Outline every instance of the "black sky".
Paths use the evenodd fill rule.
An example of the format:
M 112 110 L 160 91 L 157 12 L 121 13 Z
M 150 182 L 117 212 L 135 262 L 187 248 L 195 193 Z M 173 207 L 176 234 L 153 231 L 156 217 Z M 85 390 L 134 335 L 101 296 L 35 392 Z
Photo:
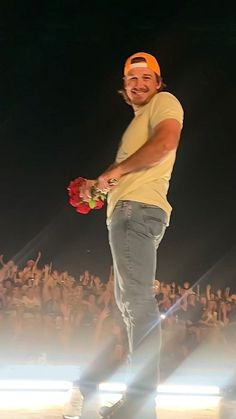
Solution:
M 76 214 L 67 202 L 66 188 L 69 181 L 77 176 L 96 177 L 113 161 L 121 134 L 132 117 L 132 111 L 116 93 L 121 85 L 123 62 L 130 54 L 142 50 L 152 53 L 159 59 L 167 89 L 179 98 L 185 110 L 185 124 L 171 185 L 169 199 L 174 208 L 171 223 L 159 252 L 159 276 L 164 280 L 182 281 L 187 278 L 192 282 L 200 278 L 223 286 L 229 283 L 233 286 L 236 279 L 235 172 L 236 153 L 235 140 L 235 120 L 236 26 L 233 10 L 216 2 L 187 1 L 164 4 L 136 1 L 85 2 L 71 1 L 25 2 L 2 2 L 0 19 L 1 75 L 1 112 L 0 116 L 1 150 L 0 181 L 1 193 L 0 252 L 22 264 L 40 250 L 43 254 L 42 262 L 52 261 L 56 268 L 79 274 L 87 266 L 93 273 L 107 274 L 111 260 L 106 236 L 105 211 L 95 211 L 85 216 Z

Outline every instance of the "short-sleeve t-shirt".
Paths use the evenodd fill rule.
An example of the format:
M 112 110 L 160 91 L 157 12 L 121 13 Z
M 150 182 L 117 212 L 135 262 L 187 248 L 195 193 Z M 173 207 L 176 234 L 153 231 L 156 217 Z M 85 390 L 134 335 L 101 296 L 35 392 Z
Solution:
M 116 204 L 120 200 L 130 200 L 158 206 L 166 212 L 169 221 L 172 208 L 167 199 L 167 194 L 172 171 L 176 157 L 176 149 L 168 153 L 161 161 L 151 167 L 123 175 L 119 181 L 118 185 L 111 190 L 108 195 L 107 216 L 109 221 Z M 126 159 L 138 150 L 152 136 L 157 125 L 162 121 L 168 119 L 176 119 L 183 126 L 183 109 L 177 98 L 173 95 L 167 92 L 159 92 L 148 103 L 139 109 L 123 134 L 116 158 L 116 162 L 119 163 Z

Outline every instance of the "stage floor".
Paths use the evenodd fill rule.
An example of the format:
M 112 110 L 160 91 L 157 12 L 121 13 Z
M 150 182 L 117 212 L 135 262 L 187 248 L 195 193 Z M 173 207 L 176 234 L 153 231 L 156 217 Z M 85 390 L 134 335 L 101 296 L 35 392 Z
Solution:
M 219 414 L 218 409 L 214 409 L 210 410 L 206 410 L 198 411 L 200 410 L 187 411 L 183 410 L 175 411 L 169 411 L 157 410 L 158 419 L 213 419 L 219 419 Z M 62 419 L 61 409 L 56 408 L 51 410 L 40 412 L 30 411 L 24 410 L 16 412 L 12 411 L 3 411 L 5 410 L 0 411 L 0 418 L 3 419 Z M 91 417 L 91 419 L 96 419 L 96 415 L 94 418 Z
M 233 376 L 236 383 L 236 352 L 227 352 L 224 347 L 214 347 L 205 345 L 200 347 L 170 374 L 163 381 L 163 385 L 168 386 L 168 390 L 162 394 L 158 391 L 160 395 L 157 400 L 157 408 L 158 419 L 236 419 L 236 404 L 229 407 L 230 415 L 222 412 L 222 400 L 217 390 L 224 388 Z M 45 388 L 45 382 L 52 379 L 54 384 L 63 381 L 64 386 L 78 378 L 79 365 L 22 365 L 16 364 L 12 365 L 0 363 L 0 419 L 62 419 L 65 397 L 59 392 L 53 400 L 53 394 Z M 104 402 L 115 403 L 115 399 L 109 394 L 110 386 L 99 393 L 99 404 L 104 405 Z M 36 394 L 35 389 L 30 393 L 31 386 L 29 382 L 41 381 L 41 394 Z M 23 385 L 28 389 L 29 395 L 24 394 L 24 390 L 18 391 L 19 381 L 24 381 Z M 123 376 L 112 377 L 115 383 L 123 383 Z M 98 415 L 91 415 L 90 419 L 97 419 Z M 32 404 L 32 398 L 35 398 L 36 404 Z M 13 387 L 8 383 L 13 380 Z M 45 393 L 44 403 L 42 393 Z M 17 400 L 19 403 L 17 408 Z

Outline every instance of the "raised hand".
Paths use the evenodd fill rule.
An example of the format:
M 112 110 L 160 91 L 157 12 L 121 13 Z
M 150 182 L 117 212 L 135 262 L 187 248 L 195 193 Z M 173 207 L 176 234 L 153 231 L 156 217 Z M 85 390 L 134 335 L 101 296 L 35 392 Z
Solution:
M 103 321 L 108 317 L 109 317 L 110 313 L 110 311 L 108 307 L 106 305 L 100 314 L 99 319 Z

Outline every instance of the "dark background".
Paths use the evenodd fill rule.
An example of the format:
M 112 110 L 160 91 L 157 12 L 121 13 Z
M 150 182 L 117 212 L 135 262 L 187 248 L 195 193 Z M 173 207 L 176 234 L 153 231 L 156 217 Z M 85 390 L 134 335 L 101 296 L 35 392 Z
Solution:
M 95 2 L 67 1 L 29 2 L 1 2 L 0 27 L 1 68 L 0 127 L 1 148 L 0 181 L 1 200 L 0 237 L 0 253 L 5 254 L 5 260 L 12 258 L 21 266 L 30 258 L 35 258 L 38 251 L 42 251 L 42 263 L 53 262 L 54 268 L 78 275 L 86 268 L 107 278 L 111 261 L 105 224 L 105 210 L 94 211 L 87 215 L 79 215 L 68 205 L 66 188 L 70 180 L 78 176 L 95 178 L 113 161 L 121 134 L 132 117 L 132 111 L 116 93 L 122 84 L 122 72 L 124 61 L 132 53 L 143 50 L 155 55 L 160 63 L 167 89 L 179 98 L 185 110 L 185 124 L 168 198 L 173 206 L 171 224 L 161 245 L 158 258 L 158 277 L 163 280 L 212 282 L 216 286 L 234 285 L 236 279 L 235 172 L 235 122 L 236 26 L 233 10 L 225 3 L 214 1 L 187 1 L 168 3 L 132 1 Z

